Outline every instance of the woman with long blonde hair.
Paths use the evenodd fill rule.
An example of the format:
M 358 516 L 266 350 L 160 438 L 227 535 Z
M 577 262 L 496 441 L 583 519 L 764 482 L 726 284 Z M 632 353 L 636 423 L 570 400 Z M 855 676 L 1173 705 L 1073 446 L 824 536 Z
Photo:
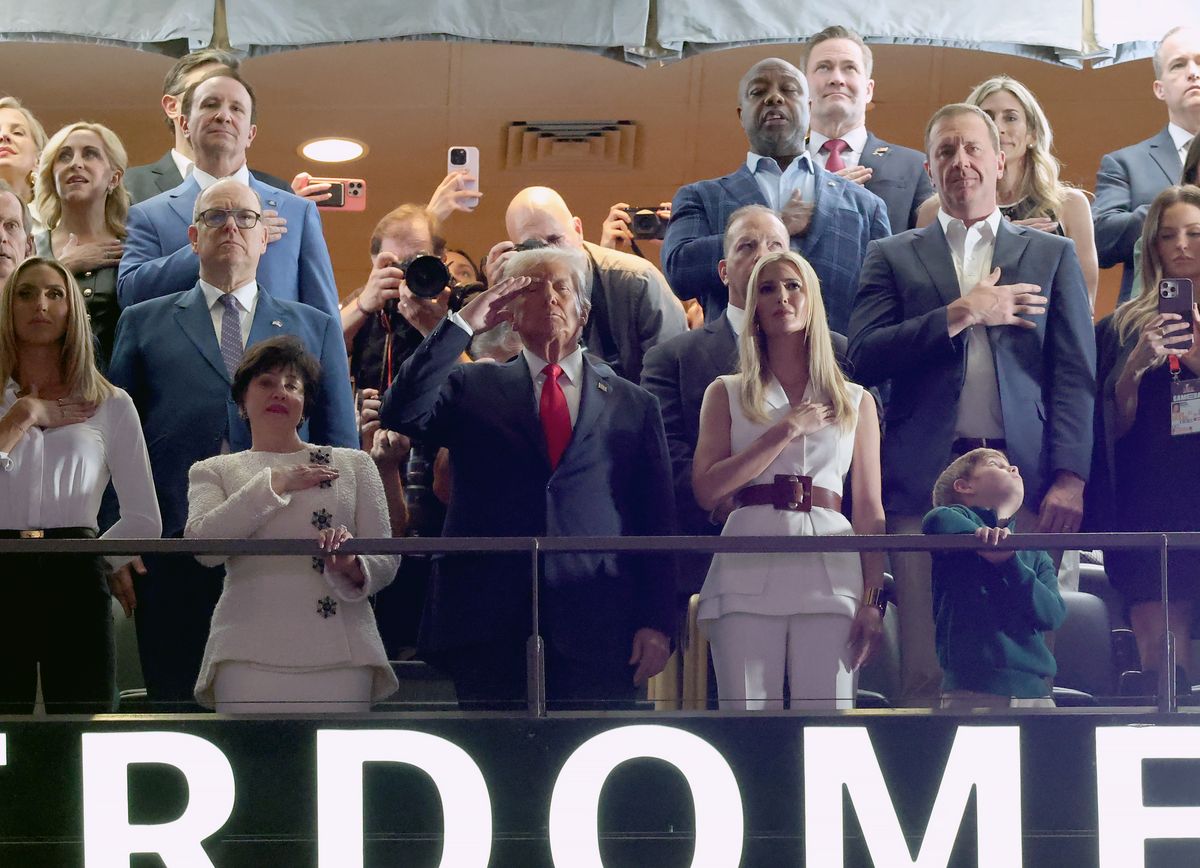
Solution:
M 1172 186 L 1160 193 L 1151 204 L 1142 228 L 1142 268 L 1146 288 L 1097 325 L 1099 411 L 1089 492 L 1096 529 L 1120 531 L 1193 531 L 1200 511 L 1200 433 L 1188 433 L 1174 413 L 1172 381 L 1200 378 L 1200 313 L 1193 304 L 1190 324 L 1177 313 L 1159 313 L 1159 282 L 1164 279 L 1189 279 L 1200 288 L 1200 187 Z M 1169 554 L 1170 610 L 1167 622 L 1163 620 L 1158 552 L 1106 550 L 1108 580 L 1125 598 L 1145 675 L 1130 693 L 1154 693 L 1159 678 L 1164 630 L 1174 632 L 1177 661 L 1183 676 L 1181 687 L 1190 691 L 1192 673 L 1191 628 L 1196 599 L 1200 599 L 1200 552 L 1181 550 Z
M 1015 224 L 1062 235 L 1073 240 L 1093 309 L 1099 280 L 1099 269 L 1090 204 L 1083 191 L 1060 181 L 1061 165 L 1053 152 L 1053 133 L 1048 118 L 1032 91 L 1019 81 L 1005 74 L 986 79 L 974 87 L 965 102 L 979 107 L 992 118 L 998 128 L 1005 164 L 997 183 L 997 202 L 1003 216 Z M 926 226 L 935 219 L 939 205 L 934 196 L 920 208 L 917 225 Z
M 838 366 L 817 277 L 810 264 L 792 251 L 769 254 L 759 261 L 750 276 L 745 326 L 739 338 L 739 374 L 719 377 L 705 393 L 693 466 L 693 485 L 697 502 L 715 516 L 728 515 L 722 535 L 809 536 L 883 532 L 878 415 L 871 393 L 847 380 Z M 792 709 L 853 707 L 856 672 L 871 656 L 882 632 L 882 556 L 876 553 L 790 554 L 716 555 L 701 592 L 700 614 L 711 643 L 722 709 L 782 708 L 785 668 L 790 686 Z M 843 482 L 850 469 L 854 517 L 849 521 L 841 512 Z
M 105 371 L 111 354 L 119 311 L 116 288 L 117 266 L 122 255 L 126 220 L 130 200 L 122 182 L 128 161 L 124 147 L 114 132 L 99 123 L 77 122 L 63 127 L 51 136 L 42 153 L 36 176 L 35 206 L 48 229 L 33 238 L 37 255 L 57 259 L 75 276 L 85 299 L 93 332 L 96 337 L 99 367 Z
M 111 478 L 120 504 L 120 519 L 102 535 L 106 538 L 155 538 L 161 534 L 161 521 L 139 418 L 130 396 L 109 383 L 96 369 L 84 300 L 70 273 L 57 262 L 35 257 L 26 260 L 13 271 L 0 294 L 0 502 L 0 538 L 95 538 L 100 501 Z M 115 701 L 114 656 L 108 572 L 131 558 L 63 554 L 4 555 L 3 574 L 14 583 L 20 580 L 21 613 L 0 630 L 0 713 L 27 713 L 33 709 L 39 670 L 47 711 L 69 713 L 111 712 Z

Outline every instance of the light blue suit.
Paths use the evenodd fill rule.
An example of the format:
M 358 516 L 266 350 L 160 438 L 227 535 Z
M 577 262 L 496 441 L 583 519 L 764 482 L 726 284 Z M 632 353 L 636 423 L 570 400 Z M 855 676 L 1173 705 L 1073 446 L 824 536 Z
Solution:
M 199 279 L 199 261 L 187 236 L 200 188 L 193 176 L 178 186 L 134 206 L 129 212 L 124 254 L 119 265 L 117 283 L 118 299 L 122 308 L 191 288 Z M 273 209 L 287 220 L 287 232 L 279 240 L 269 243 L 258 267 L 259 283 L 277 299 L 302 302 L 338 318 L 338 295 L 317 209 L 313 203 L 251 178 L 250 187 L 260 196 L 264 209 Z

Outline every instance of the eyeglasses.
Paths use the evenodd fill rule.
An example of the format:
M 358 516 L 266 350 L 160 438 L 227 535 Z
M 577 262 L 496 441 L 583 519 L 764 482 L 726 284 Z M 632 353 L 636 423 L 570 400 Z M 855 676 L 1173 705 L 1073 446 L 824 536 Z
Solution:
M 250 229 L 256 226 L 261 218 L 261 214 L 249 209 L 223 209 L 212 208 L 202 211 L 197 217 L 196 223 L 202 223 L 209 228 L 214 229 L 221 228 L 226 225 L 229 218 L 233 218 L 236 226 L 240 229 Z

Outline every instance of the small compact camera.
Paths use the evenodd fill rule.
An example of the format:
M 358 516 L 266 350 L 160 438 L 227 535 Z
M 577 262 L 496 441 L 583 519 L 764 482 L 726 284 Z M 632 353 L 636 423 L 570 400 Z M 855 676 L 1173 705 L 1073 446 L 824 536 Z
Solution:
M 657 212 L 657 207 L 639 207 L 635 206 L 624 209 L 631 219 L 631 229 L 634 239 L 639 240 L 664 239 L 668 221 L 659 216 Z

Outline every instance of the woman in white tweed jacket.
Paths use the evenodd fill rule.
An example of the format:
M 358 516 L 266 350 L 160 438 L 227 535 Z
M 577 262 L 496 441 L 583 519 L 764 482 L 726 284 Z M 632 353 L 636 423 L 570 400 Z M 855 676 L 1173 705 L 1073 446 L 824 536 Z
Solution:
M 251 430 L 252 449 L 195 463 L 189 474 L 189 511 L 185 538 L 311 538 L 319 541 L 325 556 L 197 556 L 205 564 L 226 564 L 224 588 L 214 614 L 195 693 L 197 701 L 220 712 L 358 712 L 395 691 L 397 682 L 387 660 L 368 598 L 393 580 L 398 557 L 337 554 L 342 543 L 354 536 L 391 537 L 384 491 L 374 463 L 364 451 L 304 444 L 296 434 L 318 383 L 318 365 L 294 337 L 280 337 L 250 347 L 233 378 L 232 394 Z

